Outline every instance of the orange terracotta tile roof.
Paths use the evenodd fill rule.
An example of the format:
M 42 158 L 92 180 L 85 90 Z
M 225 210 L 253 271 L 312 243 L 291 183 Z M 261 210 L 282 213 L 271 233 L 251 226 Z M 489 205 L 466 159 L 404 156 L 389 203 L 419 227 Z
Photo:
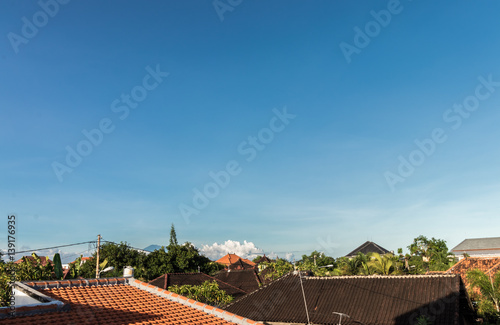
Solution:
M 5 318 L 9 312 L 8 308 L 0 308 L 0 318 L 2 324 L 46 325 L 51 324 L 105 324 L 109 325 L 122 324 L 156 324 L 187 325 L 198 324 L 202 325 L 261 324 L 254 321 L 167 291 L 132 278 L 110 278 L 104 279 L 53 281 L 44 281 L 17 283 L 18 288 L 23 288 L 46 296 L 45 303 L 41 305 L 21 307 L 16 308 L 16 316 Z
M 467 280 L 467 272 L 474 269 L 478 269 L 484 272 L 489 275 L 494 275 L 500 267 L 500 258 L 492 258 L 468 257 L 461 260 L 446 271 L 446 273 L 453 274 L 459 274 L 467 288 L 469 287 L 469 283 Z
M 252 266 L 253 266 L 257 265 L 253 262 L 247 259 L 244 259 L 235 254 L 228 254 L 215 261 L 218 263 L 228 266 L 238 261 L 239 260 L 241 260 L 246 263 Z

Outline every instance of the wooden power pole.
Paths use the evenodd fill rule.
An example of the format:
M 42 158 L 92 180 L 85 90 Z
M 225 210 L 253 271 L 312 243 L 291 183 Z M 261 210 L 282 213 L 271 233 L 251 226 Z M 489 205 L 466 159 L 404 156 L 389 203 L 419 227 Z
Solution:
M 98 237 L 97 244 L 97 254 L 96 258 L 97 256 L 96 263 L 97 261 L 96 266 L 96 278 L 99 278 L 99 257 L 100 245 L 100 241 L 101 237 L 100 234 L 96 237 Z

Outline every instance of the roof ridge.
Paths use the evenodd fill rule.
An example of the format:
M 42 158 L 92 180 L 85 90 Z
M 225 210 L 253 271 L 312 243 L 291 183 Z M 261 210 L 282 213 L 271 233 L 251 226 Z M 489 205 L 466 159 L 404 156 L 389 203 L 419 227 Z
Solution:
M 406 279 L 411 278 L 431 278 L 435 277 L 452 278 L 460 275 L 456 274 L 420 274 L 416 275 L 354 275 L 348 276 L 344 275 L 340 276 L 304 276 L 303 279 L 339 279 L 360 278 L 364 278 L 368 279 L 375 278 L 386 278 L 391 279 L 398 278 L 402 278 Z
M 128 278 L 122 277 L 118 277 L 114 278 L 104 278 L 82 279 L 54 280 L 26 281 L 20 282 L 36 289 L 40 288 L 44 289 L 53 288 L 60 288 L 71 287 L 75 286 L 80 287 L 88 286 L 119 285 L 128 284 Z

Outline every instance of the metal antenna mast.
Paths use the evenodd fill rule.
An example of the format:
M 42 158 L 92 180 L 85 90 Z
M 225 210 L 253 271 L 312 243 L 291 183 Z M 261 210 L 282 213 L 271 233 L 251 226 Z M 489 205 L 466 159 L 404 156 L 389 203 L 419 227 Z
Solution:
M 333 312 L 333 314 L 336 314 L 340 316 L 339 322 L 338 325 L 341 325 L 342 321 L 342 317 L 344 316 L 348 318 L 350 318 L 350 316 L 346 314 L 337 312 Z
M 303 296 L 306 312 L 307 319 L 307 323 L 308 325 L 311 324 L 308 312 L 307 304 L 304 290 L 302 281 L 301 272 L 299 269 L 299 277 L 302 290 Z

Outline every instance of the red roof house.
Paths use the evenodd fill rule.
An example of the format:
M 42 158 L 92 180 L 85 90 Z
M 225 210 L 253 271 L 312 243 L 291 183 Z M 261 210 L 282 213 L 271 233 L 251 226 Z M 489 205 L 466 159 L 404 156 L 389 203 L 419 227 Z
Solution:
M 240 260 L 247 264 L 251 265 L 252 267 L 256 265 L 256 264 L 251 261 L 247 259 L 244 259 L 235 254 L 228 254 L 215 261 L 218 263 L 228 266 L 239 261 Z
M 22 283 L 16 282 L 14 286 L 17 291 L 15 310 L 8 307 L 0 308 L 0 319 L 2 324 L 46 325 L 53 324 L 104 324 L 108 325 L 129 324 L 166 324 L 189 325 L 195 324 L 226 325 L 238 324 L 243 325 L 258 324 L 263 325 L 252 320 L 187 298 L 132 278 L 108 278 L 104 279 L 94 279 L 26 282 Z

